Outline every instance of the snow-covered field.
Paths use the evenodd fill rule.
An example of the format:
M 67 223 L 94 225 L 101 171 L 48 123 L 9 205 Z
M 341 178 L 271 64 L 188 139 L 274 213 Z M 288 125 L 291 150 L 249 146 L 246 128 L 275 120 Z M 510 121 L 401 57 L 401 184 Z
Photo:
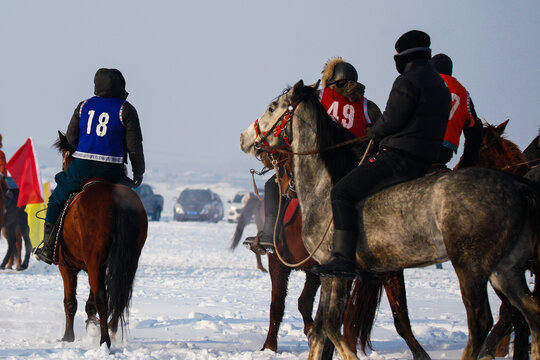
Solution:
M 79 308 L 75 320 L 75 343 L 59 343 L 64 330 L 63 287 L 58 269 L 32 260 L 27 271 L 4 270 L 0 272 L 0 358 L 13 359 L 205 359 L 307 359 L 308 343 L 303 333 L 303 322 L 295 304 L 303 286 L 304 274 L 300 272 L 293 273 L 290 280 L 286 311 L 278 340 L 278 353 L 260 350 L 265 339 L 268 326 L 271 283 L 269 275 L 256 270 L 254 254 L 241 246 L 232 253 L 228 248 L 236 225 L 222 221 L 216 224 L 191 222 L 181 223 L 170 221 L 171 210 L 164 209 L 164 221 L 150 223 L 148 238 L 139 263 L 130 311 L 129 330 L 124 339 L 116 339 L 109 352 L 98 346 L 99 336 L 86 334 L 84 304 L 89 290 L 86 274 L 80 273 L 78 293 Z M 419 341 L 434 359 L 458 359 L 467 341 L 467 328 L 464 308 L 461 302 L 458 284 L 450 264 L 446 263 L 441 271 L 433 267 L 405 271 L 409 308 L 413 329 Z M 408 359 L 412 357 L 405 343 L 396 333 L 388 302 L 383 298 L 372 336 L 375 351 L 369 354 L 370 359 Z M 220 185 L 225 202 L 235 194 L 236 188 Z M 490 298 L 495 319 L 497 318 L 499 301 L 490 289 Z M 256 234 L 255 225 L 248 225 L 245 234 Z M 4 254 L 7 245 L 3 239 L 0 243 L 0 254 Z

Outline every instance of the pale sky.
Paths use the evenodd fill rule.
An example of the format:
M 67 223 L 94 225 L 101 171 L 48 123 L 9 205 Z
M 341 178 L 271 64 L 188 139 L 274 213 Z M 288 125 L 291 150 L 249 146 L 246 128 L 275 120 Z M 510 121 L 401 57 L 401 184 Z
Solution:
M 65 131 L 72 113 L 78 102 L 93 95 L 93 76 L 99 67 L 118 68 L 126 78 L 130 102 L 137 108 L 141 122 L 148 170 L 174 169 L 178 171 L 203 170 L 223 173 L 247 171 L 258 163 L 239 150 L 239 134 L 264 111 L 268 103 L 286 87 L 301 79 L 311 84 L 317 80 L 326 61 L 333 56 L 341 56 L 357 68 L 360 82 L 366 85 L 366 96 L 384 109 L 391 86 L 397 74 L 393 60 L 395 40 L 403 33 L 412 29 L 423 30 L 431 36 L 433 54 L 444 52 L 454 60 L 454 76 L 470 91 L 478 114 L 483 120 L 497 124 L 510 117 L 507 136 L 524 149 L 538 132 L 540 121 L 540 103 L 538 99 L 540 46 L 540 1 L 522 1 L 359 1 L 282 0 L 276 1 L 146 1 L 0 0 L 0 131 L 4 138 L 4 150 L 8 159 L 29 136 L 34 139 L 40 164 L 52 166 L 61 158 L 48 148 L 56 138 L 57 130 Z

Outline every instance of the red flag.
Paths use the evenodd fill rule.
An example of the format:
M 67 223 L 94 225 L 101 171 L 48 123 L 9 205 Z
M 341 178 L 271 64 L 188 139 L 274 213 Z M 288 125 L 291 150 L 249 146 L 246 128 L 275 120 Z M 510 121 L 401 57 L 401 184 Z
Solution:
M 37 160 L 31 138 L 29 138 L 22 147 L 18 149 L 16 153 L 11 158 L 6 165 L 6 167 L 19 188 L 19 194 L 17 206 L 21 207 L 26 204 L 43 203 L 43 196 L 41 182 Z

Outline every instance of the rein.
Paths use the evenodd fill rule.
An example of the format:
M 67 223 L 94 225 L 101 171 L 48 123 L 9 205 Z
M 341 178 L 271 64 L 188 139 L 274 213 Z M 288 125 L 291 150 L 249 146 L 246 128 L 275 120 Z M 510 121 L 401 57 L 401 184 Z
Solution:
M 333 214 L 329 220 L 328 224 L 323 235 L 311 253 L 304 259 L 296 263 L 290 263 L 283 259 L 283 258 L 279 252 L 277 245 L 276 236 L 277 228 L 279 220 L 279 216 L 276 220 L 274 226 L 273 245 L 277 256 L 281 262 L 285 265 L 289 267 L 298 267 L 302 265 L 308 261 L 313 257 L 315 253 L 320 247 L 325 239 L 330 227 L 333 222 Z M 276 174 L 276 181 L 278 181 L 279 196 L 279 201 L 278 214 L 282 213 L 281 212 L 282 200 L 282 193 L 280 184 L 279 173 L 277 163 L 274 167 Z M 373 139 L 370 139 L 364 154 L 358 165 L 359 166 L 363 163 L 368 154 L 373 143 Z
M 294 112 L 299 103 L 293 105 L 289 105 L 286 111 L 278 118 L 268 132 L 261 132 L 258 122 L 258 118 L 254 123 L 255 133 L 259 140 L 255 142 L 256 149 L 268 152 L 271 154 L 277 153 L 286 153 L 289 155 L 295 155 L 302 156 L 311 155 L 331 150 L 357 142 L 361 142 L 367 140 L 367 136 L 352 139 L 321 149 L 316 149 L 304 152 L 295 152 L 291 151 L 291 145 L 285 130 L 286 126 L 292 123 Z M 333 214 L 330 219 L 323 235 L 314 249 L 306 258 L 296 263 L 289 263 L 280 254 L 277 246 L 276 235 L 279 221 L 279 217 L 275 220 L 273 235 L 273 245 L 277 256 L 282 263 L 289 267 L 298 267 L 304 264 L 311 259 L 322 244 L 326 236 L 333 221 Z M 278 163 L 273 159 L 272 164 L 276 173 L 276 181 L 278 182 L 279 198 L 278 214 L 281 213 L 282 201 L 283 196 L 281 186 Z M 266 139 L 272 132 L 277 138 L 283 131 L 283 140 L 286 145 L 274 147 L 269 145 Z M 358 165 L 363 163 L 373 143 L 371 138 L 363 156 Z M 254 177 L 255 170 L 251 169 L 250 171 L 252 175 L 254 190 L 259 200 L 263 200 L 259 196 Z M 258 175 L 262 175 L 271 169 L 265 167 Z

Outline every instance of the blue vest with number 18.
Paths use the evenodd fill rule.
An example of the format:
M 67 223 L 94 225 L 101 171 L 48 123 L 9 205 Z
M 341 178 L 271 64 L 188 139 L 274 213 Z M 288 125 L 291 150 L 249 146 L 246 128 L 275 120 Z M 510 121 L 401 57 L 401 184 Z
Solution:
M 95 96 L 87 100 L 82 104 L 80 109 L 79 136 L 77 149 L 73 156 L 79 158 L 111 163 L 123 163 L 124 157 L 124 125 L 121 118 L 121 113 L 125 100 L 117 98 L 103 98 Z

